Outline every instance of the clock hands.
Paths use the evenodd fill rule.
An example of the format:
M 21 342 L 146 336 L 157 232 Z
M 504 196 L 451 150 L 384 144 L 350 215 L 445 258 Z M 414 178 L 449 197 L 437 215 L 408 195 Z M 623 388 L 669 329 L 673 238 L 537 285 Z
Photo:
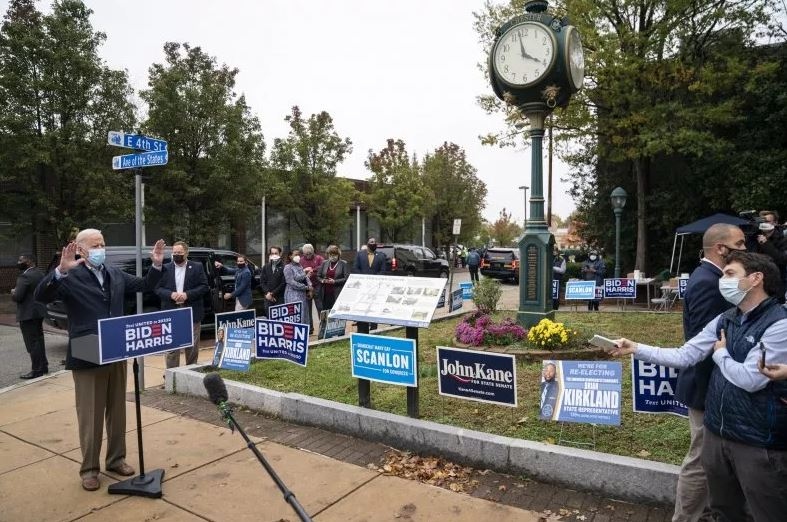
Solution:
M 520 35 L 519 41 L 521 53 L 522 58 L 529 59 L 538 62 L 540 62 L 540 60 L 527 53 L 524 47 L 521 34 Z

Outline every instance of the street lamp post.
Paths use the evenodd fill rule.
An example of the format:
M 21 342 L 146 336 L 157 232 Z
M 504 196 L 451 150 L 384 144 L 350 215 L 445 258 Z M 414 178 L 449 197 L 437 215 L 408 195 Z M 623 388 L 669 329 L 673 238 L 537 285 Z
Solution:
M 524 186 L 524 185 L 519 187 L 519 189 L 524 191 L 524 223 L 523 230 L 527 228 L 527 191 L 529 188 L 529 186 Z
M 627 194 L 623 188 L 617 187 L 611 192 L 611 202 L 614 214 L 615 214 L 615 260 L 614 277 L 619 279 L 621 270 L 620 257 L 620 220 L 622 212 L 626 202 Z

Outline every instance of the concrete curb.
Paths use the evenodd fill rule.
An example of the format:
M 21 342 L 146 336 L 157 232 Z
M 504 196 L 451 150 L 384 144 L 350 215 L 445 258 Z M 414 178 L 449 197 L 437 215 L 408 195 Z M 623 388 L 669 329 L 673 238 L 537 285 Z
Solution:
M 335 402 L 294 393 L 284 393 L 233 381 L 225 381 L 230 402 L 296 423 L 318 427 L 416 452 L 437 454 L 456 461 L 502 472 L 524 474 L 540 481 L 559 484 L 572 489 L 596 492 L 612 498 L 631 501 L 674 504 L 679 467 L 672 465 L 580 449 L 494 435 Z M 201 364 L 166 370 L 165 387 L 167 392 L 203 397 L 208 397 L 202 382 L 204 375 Z

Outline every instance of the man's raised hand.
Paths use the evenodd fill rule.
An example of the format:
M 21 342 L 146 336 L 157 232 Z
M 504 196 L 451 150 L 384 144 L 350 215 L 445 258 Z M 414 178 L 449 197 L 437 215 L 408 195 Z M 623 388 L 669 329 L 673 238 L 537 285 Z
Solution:
M 82 264 L 85 260 L 81 258 L 77 259 L 77 255 L 78 249 L 76 243 L 71 242 L 62 249 L 60 263 L 58 267 L 60 273 L 65 274 L 70 270 Z

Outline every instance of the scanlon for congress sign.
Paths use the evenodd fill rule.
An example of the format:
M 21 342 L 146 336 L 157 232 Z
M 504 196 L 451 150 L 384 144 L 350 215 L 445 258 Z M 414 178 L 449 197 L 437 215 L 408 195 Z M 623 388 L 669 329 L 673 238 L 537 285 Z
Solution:
M 517 407 L 516 367 L 514 355 L 444 347 L 437 346 L 437 354 L 439 394 L 459 398 L 513 407 Z
M 404 277 L 351 274 L 348 279 L 329 314 L 328 318 L 416 327 L 428 327 L 430 323 L 442 291 L 446 284 L 446 280 L 441 278 Z
M 356 378 L 371 380 L 383 383 L 414 387 L 417 386 L 417 367 L 416 344 L 414 339 L 408 339 L 353 333 L 351 337 L 351 358 L 352 376 Z
M 98 322 L 100 365 L 136 357 L 160 353 L 191 346 L 193 341 L 192 316 L 192 308 L 187 308 L 154 312 L 143 314 L 104 319 Z

